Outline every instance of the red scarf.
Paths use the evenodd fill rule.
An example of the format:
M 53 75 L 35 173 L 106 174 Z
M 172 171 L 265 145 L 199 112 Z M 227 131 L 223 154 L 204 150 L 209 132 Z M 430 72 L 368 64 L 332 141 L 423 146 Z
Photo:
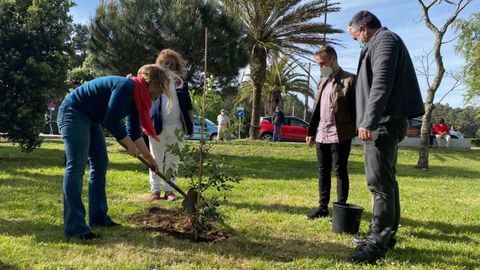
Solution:
M 142 76 L 139 76 L 131 78 L 134 82 L 134 102 L 137 109 L 141 127 L 143 128 L 143 132 L 147 135 L 153 138 L 158 141 L 160 141 L 156 134 L 156 132 L 150 116 L 150 110 L 152 103 L 152 101 L 148 93 L 148 88 L 147 84 L 145 80 Z

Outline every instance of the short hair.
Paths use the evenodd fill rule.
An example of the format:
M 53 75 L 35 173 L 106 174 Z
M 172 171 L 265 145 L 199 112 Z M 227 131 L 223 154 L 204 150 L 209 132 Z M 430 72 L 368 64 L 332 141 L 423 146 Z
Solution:
M 332 47 L 328 45 L 326 45 L 317 50 L 315 53 L 316 56 L 320 55 L 321 56 L 327 56 L 330 60 L 333 55 L 337 60 L 337 55 L 335 49 Z
M 358 30 L 361 25 L 365 26 L 368 28 L 373 29 L 377 29 L 382 27 L 380 20 L 372 13 L 368 11 L 363 10 L 356 13 L 352 18 L 348 25 L 349 28 L 353 28 L 356 32 Z

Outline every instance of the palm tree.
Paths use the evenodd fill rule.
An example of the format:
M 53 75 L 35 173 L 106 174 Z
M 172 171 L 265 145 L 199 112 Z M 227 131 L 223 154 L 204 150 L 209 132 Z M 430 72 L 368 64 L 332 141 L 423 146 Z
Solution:
M 330 43 L 335 43 L 334 40 L 324 38 L 323 34 L 342 33 L 342 30 L 332 28 L 330 25 L 319 22 L 318 17 L 328 12 L 335 12 L 339 10 L 336 3 L 326 4 L 326 0 L 224 0 L 218 2 L 228 12 L 235 15 L 244 25 L 246 33 L 245 40 L 250 53 L 250 59 L 251 79 L 254 87 L 253 94 L 252 114 L 250 132 L 250 138 L 254 139 L 258 138 L 260 111 L 260 105 L 266 73 L 268 56 L 274 52 L 288 55 L 295 54 L 311 54 L 311 48 Z
M 265 79 L 263 87 L 261 100 L 264 102 L 265 106 L 264 108 L 267 115 L 271 115 L 277 106 L 283 107 L 283 96 L 290 94 L 297 93 L 314 98 L 314 92 L 309 88 L 308 81 L 305 75 L 296 71 L 299 63 L 290 61 L 291 59 L 287 54 L 280 58 L 276 55 L 273 55 L 270 65 L 267 67 Z M 253 100 L 254 86 L 253 80 L 250 79 L 243 82 L 240 86 L 240 92 L 236 101 L 249 100 L 250 102 Z

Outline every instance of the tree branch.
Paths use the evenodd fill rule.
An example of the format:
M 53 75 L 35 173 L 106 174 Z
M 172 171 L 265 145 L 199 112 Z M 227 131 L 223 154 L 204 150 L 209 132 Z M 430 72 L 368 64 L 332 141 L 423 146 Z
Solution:
M 429 9 L 439 0 L 433 0 L 426 6 L 423 0 L 418 0 L 423 12 L 423 18 L 427 27 L 436 35 L 438 35 L 440 32 L 438 28 L 431 22 L 429 15 Z
M 469 4 L 474 0 L 467 0 L 465 3 L 464 0 L 460 0 L 457 4 L 456 6 L 456 10 L 455 11 L 451 16 L 445 23 L 442 27 L 440 31 L 444 34 L 447 30 L 450 24 L 453 23 L 453 22 L 461 11 Z
M 464 79 L 462 77 L 456 76 L 453 72 L 449 72 L 448 75 L 450 75 L 455 81 L 453 85 L 451 87 L 441 98 L 437 103 L 441 103 L 444 98 L 450 93 L 456 90 L 462 90 L 457 88 L 464 83 Z

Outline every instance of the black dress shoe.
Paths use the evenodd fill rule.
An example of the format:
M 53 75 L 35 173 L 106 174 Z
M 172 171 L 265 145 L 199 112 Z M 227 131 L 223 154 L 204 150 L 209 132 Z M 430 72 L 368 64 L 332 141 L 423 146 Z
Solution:
M 320 207 L 319 207 L 314 210 L 314 211 L 307 215 L 307 218 L 311 220 L 314 219 L 316 219 L 322 217 L 328 217 L 329 213 L 328 208 Z
M 92 224 L 89 226 L 94 227 L 115 227 L 120 226 L 122 225 L 113 221 L 110 222 L 112 223 L 106 224 Z
M 384 249 L 372 243 L 366 243 L 357 247 L 357 249 L 352 253 L 347 256 L 346 259 L 347 262 L 358 263 L 363 263 L 374 264 L 380 259 L 384 258 L 386 254 L 386 249 Z
M 352 239 L 352 243 L 357 246 L 364 245 L 362 244 L 366 244 L 367 239 L 366 237 L 362 238 L 358 237 L 356 237 Z M 386 248 L 389 249 L 393 249 L 396 244 L 396 239 L 392 237 L 389 241 Z
M 112 221 L 110 224 L 104 226 L 107 227 L 114 227 L 121 226 L 121 224 L 117 223 Z
M 96 234 L 92 232 L 88 232 L 90 233 L 76 237 L 79 238 L 81 240 L 90 240 L 99 238 L 99 235 Z

